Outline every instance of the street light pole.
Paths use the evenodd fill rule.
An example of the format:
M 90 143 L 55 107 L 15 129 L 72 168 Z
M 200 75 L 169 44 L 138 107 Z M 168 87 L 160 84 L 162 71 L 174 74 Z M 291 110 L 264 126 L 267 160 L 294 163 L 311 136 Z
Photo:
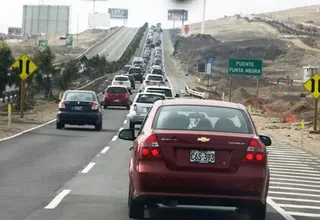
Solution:
M 205 23 L 205 19 L 206 7 L 206 0 L 203 0 L 203 6 L 202 17 L 203 15 L 202 19 L 201 30 L 201 34 L 204 34 Z

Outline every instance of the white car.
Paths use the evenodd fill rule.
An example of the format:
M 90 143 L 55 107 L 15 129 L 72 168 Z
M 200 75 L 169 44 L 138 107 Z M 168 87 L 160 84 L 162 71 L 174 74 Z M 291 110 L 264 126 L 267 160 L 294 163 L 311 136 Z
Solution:
M 155 68 L 151 68 L 149 73 L 155 75 L 164 75 L 164 73 L 161 67 L 157 67 Z
M 142 83 L 142 88 L 145 88 L 146 86 L 155 85 L 161 85 L 166 86 L 167 79 L 165 79 L 162 75 L 152 74 L 148 74 L 145 78 L 143 84 Z
M 160 93 L 138 93 L 135 98 L 131 106 L 129 114 L 129 127 L 134 130 L 135 124 L 142 124 L 149 110 L 153 105 L 154 102 L 159 100 L 163 100 L 167 99 L 165 95 Z
M 132 87 L 129 77 L 125 75 L 116 75 L 113 80 L 112 83 L 112 85 L 119 85 L 127 87 L 128 90 L 131 94 L 132 88 Z
M 175 93 L 175 91 L 171 89 L 171 88 L 167 86 L 163 86 L 159 85 L 160 86 L 147 86 L 145 87 L 143 92 L 155 93 L 159 93 L 164 94 L 167 98 L 168 99 L 172 99 L 180 97 L 180 95 Z

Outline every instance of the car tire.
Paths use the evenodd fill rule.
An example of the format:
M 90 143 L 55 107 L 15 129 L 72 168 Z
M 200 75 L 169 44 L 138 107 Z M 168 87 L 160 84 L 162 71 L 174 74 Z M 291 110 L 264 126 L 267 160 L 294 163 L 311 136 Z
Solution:
M 130 110 L 130 105 L 127 105 L 126 108 L 128 110 Z
M 99 123 L 95 125 L 95 129 L 96 131 L 100 131 L 102 128 L 102 121 L 99 122 Z
M 140 80 L 140 83 L 143 83 L 143 80 Z
M 144 219 L 144 215 L 145 207 L 143 203 L 133 199 L 132 196 L 131 187 L 129 187 L 128 199 L 129 217 L 129 218 L 134 219 Z
M 64 124 L 57 122 L 56 123 L 56 129 L 63 129 L 64 128 Z
M 249 220 L 265 220 L 266 218 L 266 204 L 262 205 L 261 203 L 259 206 L 256 206 L 250 209 L 249 214 Z
M 135 123 L 131 121 L 129 123 L 129 128 L 131 129 L 135 129 Z

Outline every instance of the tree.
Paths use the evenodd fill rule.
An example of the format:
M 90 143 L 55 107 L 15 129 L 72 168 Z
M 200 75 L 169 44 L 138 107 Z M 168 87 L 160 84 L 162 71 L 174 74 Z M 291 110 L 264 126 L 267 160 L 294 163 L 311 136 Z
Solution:
M 39 92 L 42 90 L 46 91 L 45 92 L 45 97 L 47 97 L 50 95 L 52 88 L 52 82 L 51 77 L 54 78 L 57 71 L 53 65 L 53 62 L 55 58 L 55 56 L 52 52 L 50 48 L 49 47 L 45 49 L 47 50 L 42 51 L 38 51 L 33 59 L 37 66 L 38 66 L 38 70 L 35 74 L 35 81 L 37 85 L 37 91 Z
M 0 95 L 2 95 L 5 91 L 8 84 L 8 83 L 12 83 L 11 76 L 11 74 L 8 74 L 9 72 L 10 67 L 14 61 L 14 57 L 13 57 L 11 49 L 8 46 L 5 41 L 0 41 Z

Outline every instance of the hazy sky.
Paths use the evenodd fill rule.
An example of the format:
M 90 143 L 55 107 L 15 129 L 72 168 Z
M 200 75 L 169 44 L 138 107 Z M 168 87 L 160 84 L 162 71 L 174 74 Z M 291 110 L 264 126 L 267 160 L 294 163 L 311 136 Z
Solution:
M 109 0 L 106 2 L 96 2 L 96 12 L 106 13 L 109 7 L 129 8 L 129 15 L 128 26 L 140 27 L 145 22 L 154 23 L 161 22 L 164 27 L 173 27 L 173 22 L 167 21 L 167 9 L 180 8 L 189 9 L 189 21 L 185 24 L 201 21 L 202 17 L 202 0 L 193 0 L 191 4 L 181 7 L 173 5 L 170 0 Z M 0 8 L 0 32 L 7 32 L 7 27 L 10 26 L 22 27 L 22 6 L 28 4 L 33 4 L 70 5 L 71 7 L 71 30 L 74 34 L 77 30 L 77 15 L 79 15 L 79 30 L 81 31 L 87 28 L 88 20 L 88 14 L 93 12 L 92 2 L 80 0 L 11 0 L 7 1 L 2 1 Z M 319 0 L 269 0 L 265 1 L 257 0 L 225 0 L 221 1 L 213 0 L 207 0 L 206 19 L 213 19 L 221 17 L 225 15 L 233 15 L 237 13 L 260 13 L 308 5 L 319 4 Z M 115 20 L 111 20 L 111 26 L 123 25 L 123 21 Z M 177 22 L 177 26 L 182 24 Z

